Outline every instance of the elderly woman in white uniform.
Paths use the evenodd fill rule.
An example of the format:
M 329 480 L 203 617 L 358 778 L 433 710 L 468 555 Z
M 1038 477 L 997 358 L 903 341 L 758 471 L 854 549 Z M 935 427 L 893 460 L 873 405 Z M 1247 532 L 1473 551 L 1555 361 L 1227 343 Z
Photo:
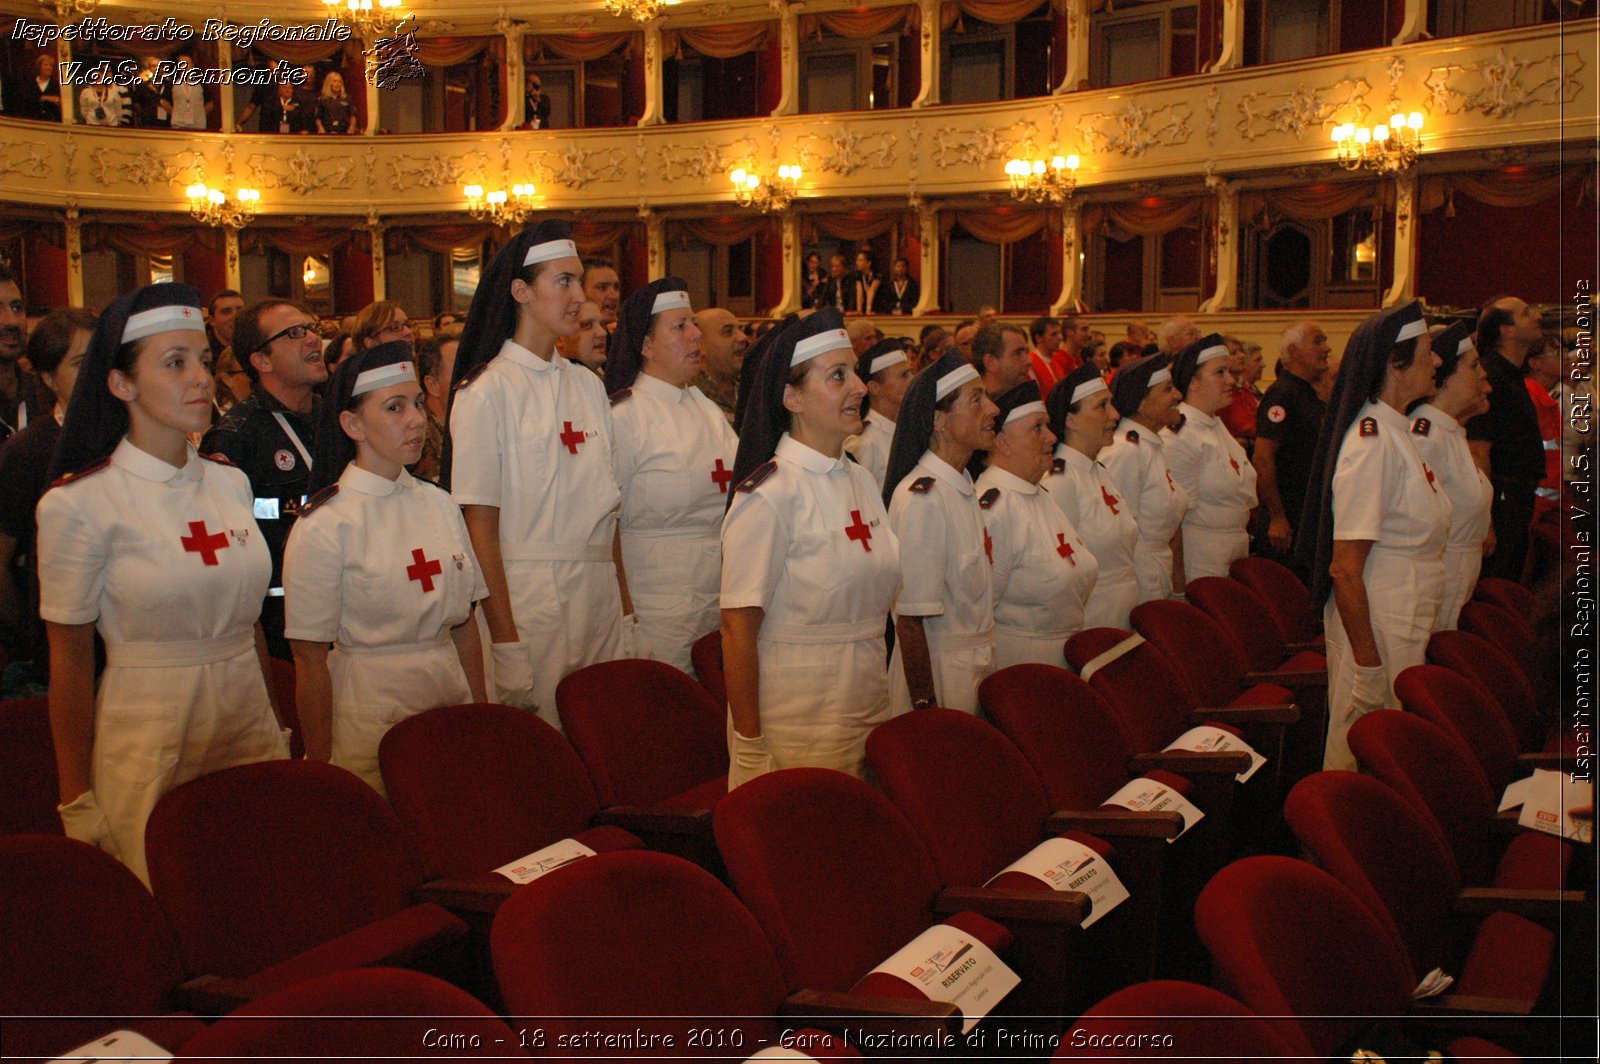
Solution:
M 288 746 L 272 704 L 259 616 L 272 565 L 254 519 L 251 486 L 239 469 L 198 456 L 188 439 L 210 427 L 212 379 L 198 291 L 189 285 L 157 283 L 114 301 L 99 321 L 70 401 L 52 473 L 59 478 L 37 506 L 41 615 L 47 623 L 51 657 L 50 710 L 65 833 L 119 857 L 146 883 L 144 826 L 159 797 L 177 785 L 225 767 L 288 756 Z M 106 644 L 106 668 L 96 693 L 93 638 L 97 628 Z
M 580 261 L 567 223 L 550 219 L 524 230 L 499 253 L 476 290 L 457 357 L 440 482 L 460 505 L 490 595 L 481 604 L 491 642 L 493 698 L 533 710 L 559 728 L 554 695 L 559 681 L 578 668 L 623 656 L 623 571 L 614 553 L 620 495 L 613 473 L 611 411 L 600 380 L 583 365 L 570 362 L 555 350 L 556 337 L 575 334 L 583 298 Z
M 888 461 L 900 408 L 915 372 L 899 337 L 891 337 L 878 342 L 862 354 L 857 365 L 857 375 L 866 383 L 868 394 L 863 406 L 863 431 L 846 442 L 846 450 L 870 472 L 881 486 L 886 475 Z
M 1084 627 L 1129 627 L 1129 614 L 1139 600 L 1139 586 L 1135 570 L 1134 551 L 1139 536 L 1132 501 L 1126 497 L 1097 458 L 1108 444 L 1117 419 L 1107 384 L 1094 363 L 1085 363 L 1055 385 L 1046 401 L 1051 430 L 1060 438 L 1050 470 L 1043 482 L 1051 500 L 1061 509 L 1096 558 L 1099 570 L 1095 585 L 1085 605 Z
M 1250 512 L 1256 505 L 1256 473 L 1247 454 L 1230 433 L 1218 414 L 1232 403 L 1232 375 L 1228 368 L 1229 355 L 1221 335 L 1213 333 L 1187 346 L 1173 361 L 1171 372 L 1174 385 L 1184 394 L 1181 423 L 1163 433 L 1167 462 L 1174 479 L 1187 495 L 1190 507 L 1182 521 L 1183 572 L 1187 579 L 1228 575 L 1231 564 L 1248 553 Z
M 614 430 L 613 471 L 622 495 L 620 546 L 635 618 L 634 656 L 670 663 L 684 672 L 692 672 L 691 648 L 696 639 L 718 629 L 721 560 L 720 529 L 732 483 L 738 440 L 724 414 L 702 391 L 689 385 L 701 372 L 700 336 L 683 279 L 671 277 L 649 283 L 624 301 L 605 367 Z
M 1063 646 L 1068 638 L 1083 628 L 1084 607 L 1098 576 L 1098 563 L 1062 511 L 1039 483 L 1051 466 L 1056 439 L 1048 425 L 1048 416 L 1036 382 L 1028 380 L 994 398 L 999 411 L 994 446 L 988 451 L 988 464 L 975 486 L 990 538 L 995 605 L 996 669 L 1029 662 L 1064 667 Z
M 978 685 L 995 667 L 994 610 L 990 542 L 968 466 L 974 452 L 993 447 L 997 408 L 986 395 L 976 369 L 958 353 L 950 353 L 922 370 L 909 388 L 901 411 L 885 482 L 890 523 L 900 541 L 904 585 L 895 606 L 897 639 L 890 665 L 891 700 L 895 713 L 933 705 L 976 713 Z
M 332 378 L 320 412 L 310 497 L 287 541 L 284 565 L 286 633 L 296 665 L 297 703 L 307 758 L 343 766 L 384 794 L 378 756 L 381 739 L 396 722 L 433 707 L 487 699 L 481 646 L 472 604 L 487 593 L 460 512 L 447 493 L 405 471 L 419 456 L 425 435 L 426 411 L 409 341 L 394 341 L 363 350 L 343 360 Z
M 867 734 L 890 716 L 885 647 L 886 620 L 900 583 L 899 549 L 871 475 L 843 454 L 844 440 L 861 429 L 860 404 L 866 390 L 854 370 L 856 358 L 837 310 L 826 309 L 788 327 L 764 353 L 747 406 L 736 466 L 740 476 L 722 528 L 722 647 L 729 703 L 730 789 L 769 771 L 793 767 L 824 767 L 862 775 Z
M 1452 506 L 1414 446 L 1411 425 L 1403 411 L 1418 399 L 1432 394 L 1436 359 L 1418 301 L 1367 318 L 1352 334 L 1339 370 L 1319 441 L 1300 527 L 1316 531 L 1297 542 L 1297 555 L 1313 576 L 1312 601 L 1325 604 L 1327 654 L 1329 665 L 1329 724 L 1324 769 L 1350 770 L 1356 767 L 1346 739 L 1351 725 L 1368 711 L 1394 705 L 1393 681 L 1404 668 L 1422 663 L 1444 594 L 1444 552 Z
M 1112 382 L 1112 402 L 1121 418 L 1115 429 L 1112 442 L 1099 457 L 1123 496 L 1132 502 L 1139 535 L 1134 557 L 1140 602 L 1163 599 L 1184 583 L 1180 526 L 1188 507 L 1188 497 L 1168 469 L 1162 431 L 1170 425 L 1181 397 L 1171 380 L 1168 361 L 1164 355 L 1152 355 L 1124 363 Z
M 1494 543 L 1491 515 L 1494 488 L 1472 458 L 1464 428 L 1467 421 L 1487 409 L 1491 386 L 1473 343 L 1471 328 L 1464 322 L 1456 322 L 1431 337 L 1432 349 L 1440 364 L 1434 375 L 1437 395 L 1412 409 L 1412 440 L 1427 467 L 1435 473 L 1435 483 L 1451 502 L 1452 516 L 1445 554 L 1445 592 L 1434 630 L 1456 629 L 1462 606 L 1470 599 L 1478 580 L 1483 557 L 1492 552 Z

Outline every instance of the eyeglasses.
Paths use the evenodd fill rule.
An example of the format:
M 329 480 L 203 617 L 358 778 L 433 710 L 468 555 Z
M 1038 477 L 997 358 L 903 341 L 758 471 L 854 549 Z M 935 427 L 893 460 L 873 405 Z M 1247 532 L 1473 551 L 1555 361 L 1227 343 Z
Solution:
M 257 350 L 265 351 L 273 343 L 279 339 L 286 338 L 297 341 L 303 339 L 309 334 L 315 331 L 315 323 L 300 323 L 284 329 L 265 340 Z
M 378 335 L 397 335 L 403 333 L 413 333 L 409 321 L 402 321 L 400 322 L 391 322 L 378 330 Z

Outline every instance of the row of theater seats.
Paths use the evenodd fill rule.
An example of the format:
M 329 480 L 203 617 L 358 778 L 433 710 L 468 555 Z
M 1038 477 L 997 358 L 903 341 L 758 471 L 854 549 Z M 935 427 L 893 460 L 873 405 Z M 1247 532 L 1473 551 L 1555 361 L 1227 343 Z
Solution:
M 1101 995 L 1154 975 L 1204 975 L 1200 938 L 1239 999 L 1258 1013 L 1315 1017 L 1351 990 L 1340 982 L 1305 995 L 1306 971 L 1329 974 L 1317 943 L 1286 947 L 1304 927 L 1266 928 L 1263 940 L 1299 963 L 1272 976 L 1301 989 L 1263 996 L 1229 971 L 1218 943 L 1243 931 L 1208 931 L 1203 900 L 1243 874 L 1223 862 L 1276 836 L 1238 813 L 1254 807 L 1281 824 L 1280 794 L 1303 774 L 1277 756 L 1300 715 L 1284 689 L 1246 680 L 1314 671 L 1313 651 L 1286 644 L 1264 656 L 1187 605 L 1136 615 L 1143 641 L 1123 632 L 1086 633 L 1067 651 L 1090 679 L 1038 665 L 1007 670 L 987 680 L 980 696 L 991 722 L 939 709 L 900 717 L 873 734 L 867 752 L 884 793 L 836 773 L 795 769 L 725 794 L 721 710 L 689 678 L 652 662 L 615 662 L 573 674 L 557 694 L 569 742 L 532 716 L 499 706 L 443 707 L 395 726 L 380 752 L 392 809 L 352 777 L 328 766 L 288 762 L 233 769 L 173 790 L 152 818 L 149 849 L 155 902 L 110 859 L 62 840 L 6 840 L 6 972 L 6 1015 L 215 1013 L 338 969 L 389 962 L 429 968 L 517 1015 L 877 1015 L 873 1023 L 955 1040 L 960 1017 L 870 968 L 929 925 L 944 920 L 1003 953 L 1023 979 L 1003 1011 L 1039 1017 L 1070 1016 Z M 1351 741 L 1366 770 L 1417 809 L 1430 809 L 1430 786 L 1472 770 L 1482 751 L 1410 714 L 1376 713 Z M 1547 892 L 1564 885 L 1571 849 L 1549 836 L 1525 834 L 1498 857 L 1488 780 L 1487 815 L 1472 823 L 1447 799 L 1438 830 L 1461 871 L 1427 895 L 1449 900 L 1456 881 Z M 1294 813 L 1332 786 L 1314 775 L 1290 793 L 1290 825 L 1376 924 L 1405 971 L 1448 953 L 1438 919 L 1419 921 L 1404 890 L 1329 844 L 1322 853 Z M 1086 845 L 1116 868 L 1130 899 L 1095 921 L 1087 898 L 1003 869 L 1045 837 L 1061 833 Z M 1462 984 L 1496 988 L 1531 1011 L 1543 976 L 1536 948 L 1507 985 L 1484 983 L 1494 946 L 1537 940 L 1507 916 L 1486 921 Z M 1248 755 L 1164 750 L 1191 723 L 1245 732 L 1274 768 L 1241 785 Z M 567 836 L 598 853 L 519 890 L 490 870 Z M 1206 816 L 1189 830 L 1174 812 L 1132 812 L 1103 803 L 1135 775 L 1190 797 Z M 54 1053 L 98 1032 L 53 1021 L 6 1025 L 6 1053 Z M 1387 731 L 1408 726 L 1446 737 L 1402 757 Z M 144 978 L 95 956 L 107 944 L 117 956 L 153 955 Z M 1307 1020 L 1299 1026 L 1320 1052 L 1345 1040 Z M 697 860 L 737 889 L 677 859 L 636 850 L 644 842 Z M 776 1018 L 742 1031 L 744 1049 L 774 1037 Z M 91 862 L 121 885 L 90 898 Z M 596 1024 L 541 1025 L 546 1038 L 582 1035 Z M 1477 894 L 1466 904 L 1508 912 L 1503 899 Z M 1198 639 L 1208 650 L 1222 665 L 1183 655 Z M 65 865 L 30 874 L 43 849 Z M 1556 903 L 1540 897 L 1532 913 L 1549 923 Z M 128 928 L 131 940 L 106 942 L 106 926 Z M 1503 714 L 1495 697 L 1474 687 L 1480 702 Z M 1040 1037 L 1060 1035 L 1060 1022 L 1043 1021 Z M 725 1043 L 704 1056 L 743 1054 Z M 143 919 L 119 913 L 142 900 Z M 1178 630 L 1170 658 L 1161 639 Z M 1286 907 L 1304 923 L 1304 901 Z

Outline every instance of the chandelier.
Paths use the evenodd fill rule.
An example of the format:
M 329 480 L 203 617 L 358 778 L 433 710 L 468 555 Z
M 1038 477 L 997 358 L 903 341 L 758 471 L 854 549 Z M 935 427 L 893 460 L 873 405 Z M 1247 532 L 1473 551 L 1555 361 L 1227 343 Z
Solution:
M 1335 127 L 1332 132 L 1338 164 L 1346 170 L 1366 169 L 1382 175 L 1392 175 L 1408 169 L 1416 163 L 1421 151 L 1421 131 L 1425 117 L 1419 112 L 1413 112 L 1408 115 L 1395 113 L 1387 124 L 1379 124 L 1373 127 L 1360 127 L 1347 123 Z
M 765 181 L 758 173 L 740 168 L 733 169 L 729 175 L 733 187 L 734 199 L 741 207 L 754 207 L 765 213 L 786 210 L 796 195 L 803 169 L 798 165 L 779 165 L 777 181 Z
M 402 0 L 321 0 L 331 17 L 335 17 L 348 25 L 356 36 L 363 38 L 382 38 L 393 32 L 397 26 L 409 17 L 401 8 Z
M 188 186 L 187 193 L 190 214 L 196 221 L 211 227 L 224 227 L 237 230 L 245 227 L 253 221 L 257 213 L 260 196 L 258 189 L 238 188 L 231 200 L 222 190 L 210 188 L 203 183 Z
M 1013 197 L 1023 203 L 1049 203 L 1060 207 L 1073 195 L 1076 185 L 1076 172 L 1080 165 L 1080 157 L 1075 154 L 1067 156 L 1055 155 L 1048 160 L 1016 157 L 1009 159 L 1005 165 L 1005 170 Z
M 484 187 L 476 184 L 465 186 L 464 191 L 467 198 L 467 212 L 476 220 L 490 220 L 497 226 L 504 227 L 520 225 L 533 213 L 535 206 L 534 202 L 535 186 L 531 184 L 513 184 L 509 194 L 503 189 L 485 192 Z
M 615 17 L 630 17 L 641 24 L 649 22 L 660 16 L 664 7 L 676 4 L 679 0 L 605 0 L 604 6 L 607 13 Z

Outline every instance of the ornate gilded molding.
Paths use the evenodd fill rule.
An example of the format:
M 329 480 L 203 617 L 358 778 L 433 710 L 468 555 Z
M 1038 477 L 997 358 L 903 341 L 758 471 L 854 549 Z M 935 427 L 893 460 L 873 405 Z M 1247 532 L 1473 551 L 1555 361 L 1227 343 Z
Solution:
M 411 156 L 391 157 L 387 160 L 391 187 L 397 190 L 404 190 L 409 188 L 438 189 L 454 188 L 465 183 L 470 174 L 484 175 L 488 162 L 488 155 L 480 150 L 450 157 L 434 155 L 419 157 Z
M 256 173 L 255 182 L 263 189 L 285 189 L 301 196 L 314 192 L 352 188 L 356 160 L 348 155 L 313 155 L 301 146 L 287 156 L 272 154 L 251 154 L 247 160 L 247 166 Z
M 24 178 L 41 179 L 47 177 L 51 170 L 49 159 L 50 151 L 47 145 L 34 141 L 25 142 L 8 140 L 0 149 L 0 176 L 15 174 Z
M 1130 102 L 1116 111 L 1091 112 L 1080 118 L 1076 127 L 1087 149 L 1096 153 L 1115 153 L 1134 158 L 1142 156 L 1152 148 L 1182 145 L 1189 140 L 1191 133 L 1188 123 L 1194 111 L 1187 102 L 1175 102 L 1149 107 L 1137 102 Z
M 563 150 L 529 153 L 529 157 L 539 156 L 535 164 L 543 184 L 556 183 L 575 190 L 582 190 L 594 182 L 613 182 L 626 180 L 626 152 L 616 148 L 592 150 L 579 145 L 571 145 Z
M 1329 85 L 1309 89 L 1303 82 L 1288 92 L 1251 92 L 1242 97 L 1236 106 L 1241 117 L 1234 128 L 1249 142 L 1274 133 L 1292 133 L 1297 141 L 1302 139 L 1307 129 L 1324 127 L 1336 121 L 1360 121 L 1370 110 L 1365 101 L 1372 86 L 1363 78 L 1342 78 Z
M 849 177 L 865 167 L 885 168 L 894 165 L 897 139 L 894 133 L 884 132 L 860 135 L 846 129 L 830 134 L 809 134 L 799 139 L 798 148 L 801 164 L 806 171 L 819 170 Z
M 1449 64 L 1431 68 L 1424 82 L 1430 94 L 1430 110 L 1437 114 L 1456 114 L 1473 111 L 1494 119 L 1512 117 L 1525 107 L 1538 104 L 1571 104 L 1583 87 L 1577 76 L 1586 67 L 1581 54 L 1574 52 L 1552 52 L 1538 59 L 1523 61 L 1501 47 L 1494 57 L 1464 64 Z
M 937 168 L 946 169 L 954 166 L 973 167 L 1002 160 L 1021 145 L 1035 142 L 1043 137 L 1034 120 L 1020 119 L 1009 126 L 987 125 L 975 128 L 943 127 L 935 132 L 932 159 Z
M 670 144 L 663 147 L 658 154 L 659 172 L 662 180 L 669 182 L 685 179 L 699 180 L 724 179 L 727 172 L 737 163 L 753 161 L 758 145 L 753 137 L 745 136 L 730 142 L 716 143 L 705 141 L 692 145 Z

